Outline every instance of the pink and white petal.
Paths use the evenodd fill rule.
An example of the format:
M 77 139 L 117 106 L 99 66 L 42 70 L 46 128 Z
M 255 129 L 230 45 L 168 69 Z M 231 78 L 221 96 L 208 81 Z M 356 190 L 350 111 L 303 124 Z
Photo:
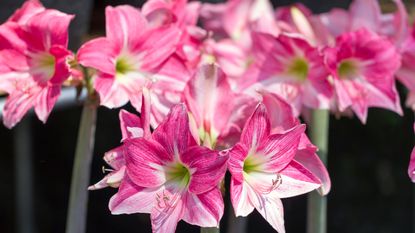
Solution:
M 147 28 L 147 23 L 146 19 L 142 16 L 139 10 L 131 6 L 125 5 L 114 7 L 108 6 L 106 9 L 106 32 L 108 40 L 113 44 L 116 53 L 120 53 L 123 49 L 127 49 L 127 51 L 131 51 L 131 50 L 140 39 L 143 33 Z
M 101 180 L 95 184 L 88 187 L 88 190 L 96 190 L 105 188 L 109 186 L 114 188 L 118 188 L 120 185 L 124 177 L 125 173 L 125 166 L 118 170 L 114 171 L 108 174 Z
M 247 121 L 242 132 L 241 137 L 241 142 L 245 145 L 250 148 L 254 148 L 258 147 L 260 143 L 266 140 L 270 133 L 270 123 L 267 111 L 264 105 L 261 103 L 257 105 L 257 106 L 254 112 L 251 116 Z
M 200 194 L 212 189 L 217 188 L 219 184 L 224 177 L 226 171 L 226 167 L 228 159 L 228 155 L 221 155 L 216 151 L 209 149 L 205 147 L 198 146 L 194 146 L 189 148 L 185 152 L 180 154 L 180 160 L 189 168 L 191 177 L 190 182 L 188 188 L 190 193 L 196 194 Z
M 199 194 L 187 193 L 185 197 L 185 201 L 184 205 L 186 206 L 183 217 L 183 220 L 191 224 L 196 225 L 202 227 L 219 227 L 219 222 L 223 215 L 224 211 L 224 203 L 221 191 L 217 187 L 209 191 Z
M 22 53 L 16 49 L 3 49 L 1 50 L 0 51 L 0 61 L 5 63 L 4 64 L 4 65 L 16 71 L 18 71 L 27 72 L 30 67 L 29 66 L 27 57 Z
M 266 108 L 270 119 L 271 125 L 271 133 L 274 134 L 278 133 L 282 133 L 289 129 L 290 129 L 299 124 L 298 120 L 294 116 L 293 111 L 291 105 L 287 103 L 287 102 L 277 95 L 273 93 L 263 90 L 259 91 L 262 97 L 262 102 Z
M 100 97 L 100 104 L 109 108 L 113 108 L 120 107 L 126 104 L 129 100 L 129 93 L 116 82 L 114 76 L 102 74 L 98 74 L 100 75 L 95 78 L 94 85 L 95 90 L 99 93 Z
M 17 9 L 13 14 L 7 21 L 12 21 L 22 25 L 26 24 L 29 19 L 33 16 L 45 10 L 45 9 L 42 4 L 39 0 L 28 0 L 23 4 L 21 8 Z
M 32 44 L 33 41 L 35 45 L 39 45 L 40 41 L 44 47 L 38 49 L 42 51 L 48 50 L 52 45 L 59 45 L 67 47 L 68 43 L 68 31 L 69 25 L 71 21 L 74 17 L 74 15 L 69 15 L 53 9 L 47 9 L 35 15 L 28 20 L 26 29 L 31 37 L 25 39 L 28 44 Z
M 349 10 L 352 18 L 350 31 L 361 29 L 359 28 L 365 28 L 369 29 L 373 31 L 377 31 L 381 23 L 381 10 L 379 4 L 377 0 L 355 0 L 351 5 Z
M 245 182 L 241 182 L 232 178 L 231 181 L 230 193 L 231 195 L 231 200 L 236 217 L 240 216 L 245 217 L 249 215 L 254 210 L 254 206 L 249 197 L 251 195 L 255 195 L 250 187 Z
M 170 156 L 178 158 L 178 155 L 186 151 L 189 146 L 197 145 L 190 131 L 189 124 L 188 114 L 186 108 L 183 104 L 176 104 L 170 111 L 168 115 L 164 121 L 155 129 L 153 133 L 153 137 L 167 152 Z
M 3 109 L 3 122 L 6 127 L 10 129 L 14 127 L 24 116 L 30 108 L 34 106 L 37 97 L 36 93 L 32 93 L 22 92 L 20 90 L 10 94 L 7 98 L 6 102 Z
M 158 28 L 147 31 L 136 43 L 131 49 L 132 52 L 140 55 L 141 59 L 140 68 L 146 71 L 150 71 L 156 68 L 172 55 L 175 51 L 180 38 L 181 32 L 177 27 L 171 26 L 165 26 Z
M 255 207 L 257 210 L 270 225 L 279 233 L 285 233 L 284 220 L 284 215 L 283 206 L 282 202 L 278 196 L 275 192 L 272 192 L 266 195 L 258 195 L 256 196 L 260 205 Z
M 113 196 L 111 198 L 109 202 L 109 208 L 112 214 L 116 215 L 121 214 L 146 213 L 150 213 L 156 204 L 156 198 L 159 191 L 161 187 L 147 188 L 138 186 L 131 181 L 128 177 L 125 177 L 120 186 L 117 193 Z
M 128 138 L 134 138 L 143 137 L 143 130 L 140 117 L 125 110 L 121 110 L 119 113 L 120 125 L 122 136 L 122 140 L 120 141 L 123 141 Z
M 34 105 L 34 109 L 39 119 L 44 123 L 46 123 L 47 119 L 60 95 L 61 91 L 61 87 L 59 86 L 53 86 L 49 87 L 44 87 L 40 93 L 38 93 L 36 100 L 36 104 Z
M 294 158 L 294 157 L 297 152 L 298 148 L 301 138 L 305 131 L 305 125 L 298 125 L 283 134 L 276 134 L 269 136 L 267 140 L 257 149 L 257 154 L 261 154 L 266 158 L 266 162 L 263 168 L 265 172 L 274 173 L 278 173 L 282 169 L 288 165 Z
M 166 203 L 165 202 L 166 206 L 162 206 L 157 205 L 152 209 L 151 213 L 152 233 L 175 233 L 178 222 L 182 219 L 185 209 L 186 208 L 181 197 L 174 197 L 173 195 L 173 199 L 168 198 L 174 203 Z
M 118 170 L 125 166 L 124 149 L 124 145 L 122 145 L 120 146 L 115 148 L 105 153 L 103 158 L 106 163 L 113 168 L 113 169 Z
M 273 192 L 276 192 L 279 198 L 284 198 L 296 196 L 309 192 L 320 187 L 321 187 L 321 181 L 312 173 L 299 163 L 293 160 L 288 166 L 279 173 L 281 177 L 281 183 L 277 186 Z
M 106 38 L 98 38 L 89 41 L 83 45 L 82 45 L 77 54 L 78 62 L 84 66 L 93 68 L 98 70 L 101 72 L 112 75 L 115 75 L 116 70 L 115 69 L 115 61 L 117 54 L 112 43 Z
M 318 190 L 321 195 L 327 195 L 329 192 L 331 188 L 331 182 L 329 174 L 325 166 L 320 159 L 316 153 L 314 148 L 305 148 L 307 149 L 298 150 L 297 154 L 295 155 L 294 160 L 301 164 L 317 177 L 320 181 L 322 185 Z
M 142 102 L 140 114 L 141 120 L 141 125 L 143 129 L 143 137 L 147 139 L 151 137 L 151 128 L 150 124 L 151 114 L 151 94 L 149 89 L 145 88 L 143 88 L 142 91 Z
M 374 107 L 378 107 L 387 109 L 393 111 L 402 116 L 403 112 L 400 103 L 400 99 L 394 83 L 391 85 L 392 87 L 393 98 L 390 98 L 390 95 L 388 95 L 380 90 L 369 84 L 367 86 L 368 93 L 368 106 Z
M 142 138 L 135 138 L 133 139 L 128 139 L 124 141 L 124 150 L 127 169 L 127 173 L 131 180 L 138 185 L 144 187 L 154 187 L 159 186 L 166 182 L 166 175 L 164 171 L 164 165 L 167 163 L 172 162 L 173 158 L 167 152 L 164 147 L 155 141 L 146 140 Z
M 244 162 L 246 158 L 248 155 L 248 148 L 244 145 L 240 143 L 239 143 L 232 147 L 232 148 L 229 152 L 228 168 L 233 178 L 239 182 L 243 182 L 244 181 L 243 174 L 243 168 Z

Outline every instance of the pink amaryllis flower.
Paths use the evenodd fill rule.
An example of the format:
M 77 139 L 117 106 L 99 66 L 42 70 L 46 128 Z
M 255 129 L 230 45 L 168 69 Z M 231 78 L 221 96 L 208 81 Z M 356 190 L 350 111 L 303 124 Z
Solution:
M 332 92 L 332 87 L 328 80 L 328 71 L 324 64 L 323 57 L 317 49 L 313 47 L 304 39 L 293 35 L 283 34 L 277 37 L 263 33 L 254 33 L 253 37 L 256 42 L 253 49 L 254 59 L 254 64 L 246 74 L 247 78 L 242 80 L 240 86 L 241 89 L 248 92 L 259 88 L 263 88 L 282 97 L 293 106 L 297 116 L 301 113 L 302 105 L 314 109 L 328 109 Z
M 361 29 L 354 32 L 344 34 L 336 39 L 336 48 L 330 48 L 325 51 L 327 65 L 332 75 L 335 91 L 335 99 L 338 109 L 342 112 L 349 108 L 351 108 L 362 122 L 365 124 L 369 107 L 376 107 L 385 108 L 396 112 L 402 114 L 399 98 L 395 85 L 395 81 L 394 76 L 400 66 L 400 56 L 393 45 L 386 39 L 381 37 L 376 34 L 365 29 Z
M 318 178 L 301 164 L 294 160 L 301 137 L 305 129 L 305 125 L 299 125 L 283 133 L 277 134 L 271 134 L 270 122 L 267 113 L 266 109 L 263 104 L 259 104 L 255 111 L 247 122 L 243 130 L 240 142 L 233 147 L 229 153 L 230 158 L 228 164 L 229 170 L 232 176 L 231 181 L 231 199 L 235 212 L 236 216 L 247 216 L 255 209 L 270 223 L 273 228 L 279 232 L 285 232 L 284 226 L 283 209 L 282 203 L 280 199 L 294 196 L 309 192 L 320 187 L 320 182 Z
M 243 122 L 241 126 L 239 122 L 249 118 L 245 110 L 249 108 L 253 101 L 245 95 L 234 92 L 231 87 L 227 77 L 220 68 L 212 64 L 206 64 L 199 67 L 196 73 L 189 81 L 183 93 L 183 100 L 188 108 L 191 121 L 191 128 L 194 135 L 198 140 L 198 143 L 209 147 L 213 149 L 218 145 L 228 147 L 232 144 L 231 139 L 236 134 L 239 136 Z
M 120 126 L 122 135 L 121 143 L 122 143 L 127 139 L 137 138 L 141 137 L 146 138 L 151 138 L 150 125 L 150 98 L 148 89 L 143 89 L 142 102 L 140 117 L 137 116 L 122 109 L 119 113 Z M 91 190 L 95 190 L 105 188 L 109 186 L 115 188 L 119 187 L 121 182 L 124 177 L 125 171 L 125 158 L 124 151 L 125 145 L 123 144 L 122 145 L 113 149 L 109 151 L 104 154 L 104 161 L 112 168 L 108 169 L 103 168 L 103 172 L 108 171 L 111 172 L 101 180 L 87 189 Z
M 153 82 L 152 88 L 157 89 L 158 86 L 162 86 L 164 91 L 170 90 L 181 91 L 185 83 L 170 76 L 166 75 L 152 76 L 156 73 L 164 73 L 159 71 L 161 66 L 167 61 L 175 50 L 177 44 L 180 37 L 180 31 L 175 27 L 169 25 L 155 28 L 151 28 L 147 21 L 138 9 L 124 5 L 125 6 L 111 7 L 106 7 L 106 37 L 99 38 L 89 41 L 81 47 L 78 53 L 78 57 L 79 63 L 87 67 L 91 67 L 97 69 L 97 74 L 94 82 L 94 86 L 100 96 L 101 104 L 110 108 L 119 107 L 130 101 L 136 109 L 140 109 L 141 103 L 139 98 L 142 88 Z M 168 69 L 173 68 L 170 65 Z
M 25 114 L 30 108 L 34 107 L 36 114 L 41 121 L 46 122 L 49 115 L 60 94 L 62 83 L 71 75 L 71 71 L 68 61 L 73 57 L 71 52 L 67 50 L 68 38 L 68 25 L 74 16 L 50 9 L 45 9 L 36 1 L 29 1 L 19 10 L 4 24 L 0 26 L 0 62 L 8 68 L 0 72 L 0 87 L 9 94 L 4 109 L 3 121 L 7 128 L 11 128 L 20 121 Z
M 275 94 L 262 90 L 259 91 L 262 98 L 262 102 L 267 110 L 270 121 L 271 134 L 281 134 L 299 125 L 300 124 L 299 119 L 295 117 L 291 106 L 279 96 Z M 321 186 L 318 190 L 320 194 L 325 195 L 331 190 L 331 181 L 327 169 L 316 153 L 318 149 L 315 145 L 312 144 L 306 134 L 304 132 L 301 136 L 297 152 L 294 158 L 294 160 L 300 163 L 315 175 L 320 181 Z
M 166 119 L 155 130 L 150 139 L 138 138 L 125 140 L 126 175 L 120 186 L 117 194 L 111 198 L 110 207 L 113 214 L 147 213 L 151 213 L 152 227 L 154 232 L 166 233 L 175 231 L 178 221 L 182 220 L 203 227 L 217 227 L 223 214 L 224 206 L 219 184 L 223 178 L 226 170 L 227 155 L 221 155 L 217 152 L 197 145 L 190 131 L 189 126 L 188 114 L 186 108 L 182 103 L 172 108 Z

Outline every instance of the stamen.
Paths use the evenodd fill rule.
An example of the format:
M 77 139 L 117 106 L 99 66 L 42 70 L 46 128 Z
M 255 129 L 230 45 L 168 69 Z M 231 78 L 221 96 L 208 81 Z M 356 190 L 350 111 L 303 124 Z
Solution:
M 274 179 L 276 180 L 272 179 L 272 185 L 269 190 L 266 194 L 270 193 L 278 188 L 282 183 L 282 178 L 280 174 L 278 172 L 276 175 L 276 179 Z
M 104 173 L 108 172 L 112 172 L 115 170 L 113 169 L 105 168 L 105 166 L 102 166 L 102 173 L 106 174 Z

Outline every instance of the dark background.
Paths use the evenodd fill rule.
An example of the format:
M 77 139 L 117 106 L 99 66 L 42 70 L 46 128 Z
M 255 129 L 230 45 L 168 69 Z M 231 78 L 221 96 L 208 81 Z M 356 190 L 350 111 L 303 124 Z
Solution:
M 328 232 L 343 233 L 377 233 L 414 232 L 415 208 L 415 185 L 410 182 L 407 173 L 408 162 L 414 139 L 412 130 L 413 113 L 406 108 L 404 118 L 384 110 L 374 109 L 370 111 L 367 125 L 363 125 L 356 119 L 343 118 L 339 119 L 331 118 L 330 128 L 329 163 L 328 168 L 331 175 L 333 186 L 328 198 Z M 33 116 L 26 117 L 23 124 L 28 124 L 32 131 L 24 133 L 32 139 L 32 155 L 27 160 L 26 164 L 33 169 L 32 179 L 35 223 L 34 232 L 49 233 L 64 232 L 72 165 L 81 108 L 79 104 L 72 107 L 54 110 L 45 126 Z M 22 222 L 17 222 L 15 206 L 16 198 L 15 153 L 17 149 L 30 146 L 29 142 L 16 134 L 19 126 L 11 131 L 0 125 L 0 233 L 14 233 Z M 148 214 L 112 216 L 107 207 L 109 198 L 117 191 L 110 188 L 99 191 L 90 192 L 88 220 L 88 232 L 114 233 L 151 232 Z M 71 27 L 71 47 L 76 49 L 82 39 L 104 32 L 104 9 L 106 5 L 115 5 L 128 3 L 139 6 L 140 1 L 62 0 L 41 1 L 48 7 L 54 7 L 69 13 L 76 13 L 77 17 Z M 111 110 L 101 107 L 98 114 L 95 149 L 92 170 L 91 184 L 103 177 L 101 168 L 104 164 L 101 158 L 104 152 L 119 145 L 120 135 L 118 120 L 118 110 Z M 306 196 L 284 199 L 286 227 L 288 233 L 298 233 L 305 232 L 306 207 Z M 322 12 L 334 7 L 347 7 L 350 1 L 334 0 L 309 0 L 300 1 L 278 0 L 278 5 L 284 5 L 296 2 L 303 2 L 315 12 Z M 274 232 L 260 214 L 255 213 L 249 216 L 249 232 Z M 3 0 L 0 3 L 0 22 L 4 21 L 23 1 Z M 198 232 L 199 228 L 180 222 L 177 232 Z M 223 227 L 226 227 L 226 211 L 222 221 Z M 400 87 L 402 95 L 404 90 Z

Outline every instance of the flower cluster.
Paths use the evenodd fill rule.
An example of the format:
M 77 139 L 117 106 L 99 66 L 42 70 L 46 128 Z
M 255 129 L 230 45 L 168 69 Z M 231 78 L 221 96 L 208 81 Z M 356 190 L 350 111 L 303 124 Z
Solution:
M 299 116 L 307 116 L 308 110 L 325 109 L 338 114 L 354 114 L 365 124 L 370 107 L 380 107 L 402 114 L 395 77 L 411 91 L 406 103 L 415 110 L 415 27 L 411 33 L 405 8 L 400 0 L 394 0 L 397 12 L 383 13 L 376 0 L 354 0 L 348 10 L 336 9 L 326 13 L 314 14 L 302 4 L 274 9 L 267 0 L 230 0 L 226 3 L 214 4 L 183 0 L 148 0 L 141 9 L 126 5 L 106 8 L 106 35 L 86 42 L 75 54 L 68 50 L 68 27 L 73 16 L 51 9 L 45 9 L 38 0 L 29 0 L 0 27 L 0 90 L 8 94 L 3 117 L 4 125 L 12 129 L 33 106 L 39 119 L 45 123 L 59 96 L 62 86 L 82 85 L 99 96 L 100 105 L 110 108 L 119 108 L 130 102 L 140 116 L 120 110 L 122 145 L 106 153 L 104 159 L 112 169 L 110 173 L 89 189 L 100 189 L 108 186 L 118 188 L 118 192 L 110 199 L 109 208 L 113 214 L 150 213 L 153 232 L 174 232 L 179 220 L 203 227 L 217 227 L 224 212 L 223 193 L 224 176 L 228 170 L 231 176 L 230 194 L 236 216 L 247 216 L 255 209 L 279 232 L 284 232 L 283 209 L 281 199 L 306 193 L 318 189 L 323 196 L 330 191 L 330 179 L 326 169 L 316 153 L 317 149 L 305 134 L 305 125 L 300 123 Z M 414 176 L 414 161 L 409 168 L 410 177 Z

